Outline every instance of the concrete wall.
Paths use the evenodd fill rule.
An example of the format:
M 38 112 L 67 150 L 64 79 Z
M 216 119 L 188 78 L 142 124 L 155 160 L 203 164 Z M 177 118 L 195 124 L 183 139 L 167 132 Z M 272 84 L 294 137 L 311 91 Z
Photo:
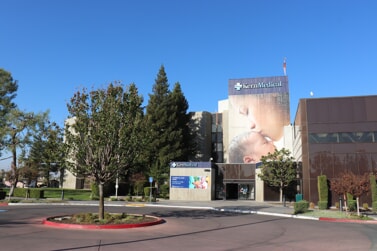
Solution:
M 209 180 L 208 189 L 182 188 L 170 188 L 169 197 L 170 195 L 170 200 L 181 200 L 204 201 L 209 201 L 215 199 L 215 174 L 214 169 L 210 168 L 170 168 L 170 177 L 173 176 L 208 176 Z

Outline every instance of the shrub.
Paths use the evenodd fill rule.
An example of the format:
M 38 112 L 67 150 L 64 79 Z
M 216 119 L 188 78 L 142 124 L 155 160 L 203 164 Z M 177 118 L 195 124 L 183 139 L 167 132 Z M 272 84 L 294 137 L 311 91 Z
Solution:
M 319 201 L 328 201 L 328 193 L 327 176 L 325 175 L 321 175 L 317 177 L 318 181 L 318 187 Z
M 363 203 L 363 209 L 365 210 L 369 210 L 369 206 L 368 203 Z
M 145 197 L 149 197 L 150 195 L 150 187 L 144 187 L 144 195 Z M 152 197 L 156 198 L 156 194 L 157 190 L 155 187 L 152 187 Z
M 372 210 L 375 212 L 377 212 L 377 201 L 373 201 L 375 202 L 372 202 Z
M 40 189 L 36 188 L 16 188 L 15 187 L 13 196 L 16 197 L 20 197 L 35 198 L 39 199 L 44 197 L 44 191 Z
M 99 191 L 98 184 L 94 183 L 92 183 L 91 186 L 91 199 L 96 200 L 100 199 L 99 198 Z
M 377 191 L 376 176 L 374 175 L 370 175 L 370 187 L 372 198 L 372 202 L 373 202 L 377 201 Z
M 309 205 L 310 209 L 314 209 L 315 207 L 315 203 L 311 202 L 310 203 Z
M 348 200 L 347 203 L 349 212 L 350 211 L 356 211 L 357 206 L 356 201 L 357 200 Z
M 339 202 L 335 202 L 335 206 L 338 210 L 340 207 L 339 205 L 341 204 Z
M 160 186 L 160 190 L 159 193 L 161 198 L 168 198 L 169 194 L 169 185 L 167 184 L 163 184 Z
M 318 208 L 321 210 L 326 210 L 328 207 L 328 201 L 318 201 Z
M 302 201 L 296 202 L 294 204 L 294 214 L 304 213 L 308 211 L 309 206 L 309 202 L 305 200 L 300 200 Z

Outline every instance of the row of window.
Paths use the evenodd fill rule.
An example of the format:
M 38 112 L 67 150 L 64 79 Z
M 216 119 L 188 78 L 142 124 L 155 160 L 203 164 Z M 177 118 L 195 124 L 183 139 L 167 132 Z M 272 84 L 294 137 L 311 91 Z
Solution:
M 312 144 L 321 143 L 375 143 L 377 139 L 377 132 L 338 132 L 334 133 L 310 133 L 309 136 L 309 143 L 314 143 Z

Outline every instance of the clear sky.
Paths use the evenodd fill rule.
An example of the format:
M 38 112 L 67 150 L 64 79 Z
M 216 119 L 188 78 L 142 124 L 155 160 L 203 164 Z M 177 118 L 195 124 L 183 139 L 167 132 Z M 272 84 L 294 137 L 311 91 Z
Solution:
M 188 101 L 190 111 L 217 111 L 217 100 L 227 99 L 228 80 L 234 78 L 277 76 L 283 75 L 282 62 L 287 57 L 287 72 L 290 87 L 291 117 L 293 122 L 299 98 L 309 98 L 311 90 L 315 97 L 377 95 L 377 84 L 374 76 L 377 69 L 377 0 L 345 0 L 339 1 L 315 0 L 143 0 L 1 0 L 0 67 L 10 72 L 20 85 L 16 102 L 21 110 L 37 112 L 50 110 L 50 119 L 62 124 L 68 114 L 66 105 L 77 89 L 83 87 L 93 88 L 106 87 L 111 81 L 120 80 L 124 85 L 134 82 L 147 102 L 160 66 L 164 65 L 170 86 L 180 81 L 182 90 Z M 5 164 L 0 160 L 0 169 Z

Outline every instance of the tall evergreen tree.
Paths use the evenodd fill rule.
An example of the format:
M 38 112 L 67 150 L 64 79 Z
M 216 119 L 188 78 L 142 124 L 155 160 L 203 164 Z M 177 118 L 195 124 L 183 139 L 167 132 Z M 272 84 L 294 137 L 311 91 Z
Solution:
M 192 131 L 189 126 L 191 118 L 191 114 L 187 111 L 189 107 L 188 102 L 182 92 L 181 87 L 179 82 L 177 82 L 174 87 L 170 95 L 171 99 L 172 117 L 171 117 L 175 126 L 176 138 L 176 154 L 175 159 L 184 161 L 188 161 L 190 156 L 193 156 L 195 151 L 195 146 L 193 138 Z
M 150 167 L 149 174 L 154 177 L 157 183 L 168 173 L 168 164 L 172 158 L 171 154 L 173 154 L 170 150 L 170 146 L 172 142 L 171 137 L 172 129 L 171 118 L 168 117 L 171 116 L 170 108 L 171 109 L 169 100 L 170 98 L 170 93 L 167 75 L 166 75 L 164 66 L 161 66 L 160 68 L 152 90 L 153 94 L 149 94 L 149 101 L 146 110 L 146 121 L 148 129 L 148 147 L 145 149 L 149 152 L 148 156 Z

